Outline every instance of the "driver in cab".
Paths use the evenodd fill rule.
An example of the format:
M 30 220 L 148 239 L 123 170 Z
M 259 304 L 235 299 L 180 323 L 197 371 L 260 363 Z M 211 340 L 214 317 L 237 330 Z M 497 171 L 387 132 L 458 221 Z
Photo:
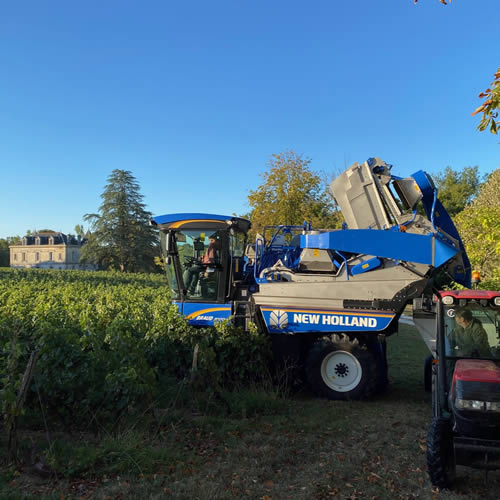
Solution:
M 211 266 L 215 264 L 217 260 L 217 252 L 220 248 L 220 243 L 217 238 L 217 236 L 214 232 L 209 238 L 209 244 L 204 254 L 201 259 L 201 262 L 199 261 L 187 269 L 186 270 L 183 277 L 186 288 L 190 295 L 194 296 L 201 272 L 205 278 L 208 278 L 214 270 Z
M 455 318 L 456 325 L 449 337 L 452 350 L 452 355 L 456 356 L 471 357 L 492 357 L 487 334 L 482 325 L 481 321 L 473 317 L 472 312 L 468 309 L 456 309 Z

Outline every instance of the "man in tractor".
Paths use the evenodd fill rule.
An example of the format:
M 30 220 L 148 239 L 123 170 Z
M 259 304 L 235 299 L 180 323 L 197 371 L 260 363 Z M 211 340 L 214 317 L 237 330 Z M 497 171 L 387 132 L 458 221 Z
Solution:
M 473 318 L 472 313 L 469 309 L 456 309 L 455 316 L 456 326 L 449 336 L 449 339 L 453 355 L 461 357 L 491 357 L 491 352 L 487 334 L 482 325 L 480 320 Z
M 202 257 L 201 262 L 197 261 L 186 270 L 183 277 L 186 288 L 190 295 L 194 295 L 201 273 L 203 273 L 203 277 L 208 278 L 211 276 L 212 266 L 217 262 L 218 256 L 218 252 L 220 248 L 220 243 L 215 232 L 209 238 L 209 244 L 206 251 Z

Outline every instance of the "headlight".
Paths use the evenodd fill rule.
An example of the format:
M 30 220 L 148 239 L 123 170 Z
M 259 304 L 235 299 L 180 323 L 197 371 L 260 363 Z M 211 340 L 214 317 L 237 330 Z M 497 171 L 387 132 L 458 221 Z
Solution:
M 495 297 L 494 300 L 494 305 L 496 306 L 500 306 L 500 295 L 499 297 Z
M 500 402 L 488 402 L 477 400 L 467 400 L 456 398 L 455 403 L 457 409 L 462 410 L 487 411 L 496 412 L 500 412 Z
M 457 408 L 461 410 L 474 410 L 481 411 L 485 409 L 485 403 L 484 401 L 474 400 L 466 400 L 457 398 L 455 403 Z
M 442 303 L 446 305 L 450 305 L 453 304 L 454 300 L 453 296 L 449 295 L 448 296 L 444 296 L 442 300 Z
M 486 410 L 489 411 L 500 412 L 500 403 L 498 402 L 486 402 L 485 404 L 486 406 Z

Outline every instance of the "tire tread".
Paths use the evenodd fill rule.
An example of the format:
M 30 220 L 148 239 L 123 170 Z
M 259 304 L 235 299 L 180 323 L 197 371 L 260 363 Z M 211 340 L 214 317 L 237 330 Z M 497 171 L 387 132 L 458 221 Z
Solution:
M 447 469 L 447 460 L 454 460 L 453 455 L 447 456 L 448 447 L 453 446 L 451 425 L 449 419 L 438 417 L 434 417 L 429 430 L 427 441 L 427 461 L 429 477 L 432 484 L 440 488 L 450 488 L 454 480 L 454 466 L 450 475 Z

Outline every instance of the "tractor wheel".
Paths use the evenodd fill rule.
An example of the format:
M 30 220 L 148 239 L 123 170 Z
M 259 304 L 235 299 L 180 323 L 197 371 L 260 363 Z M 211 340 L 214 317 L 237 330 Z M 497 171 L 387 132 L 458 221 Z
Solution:
M 435 486 L 442 488 L 450 488 L 455 479 L 455 458 L 453 446 L 453 435 L 450 420 L 444 418 L 434 417 L 429 430 L 427 441 L 427 457 L 428 471 L 431 483 Z
M 307 378 L 312 388 L 318 395 L 334 400 L 362 399 L 371 396 L 376 392 L 378 380 L 377 363 L 375 356 L 366 346 L 359 344 L 358 339 L 350 340 L 346 335 L 334 335 L 330 337 L 325 337 L 314 343 L 307 356 L 306 363 Z

